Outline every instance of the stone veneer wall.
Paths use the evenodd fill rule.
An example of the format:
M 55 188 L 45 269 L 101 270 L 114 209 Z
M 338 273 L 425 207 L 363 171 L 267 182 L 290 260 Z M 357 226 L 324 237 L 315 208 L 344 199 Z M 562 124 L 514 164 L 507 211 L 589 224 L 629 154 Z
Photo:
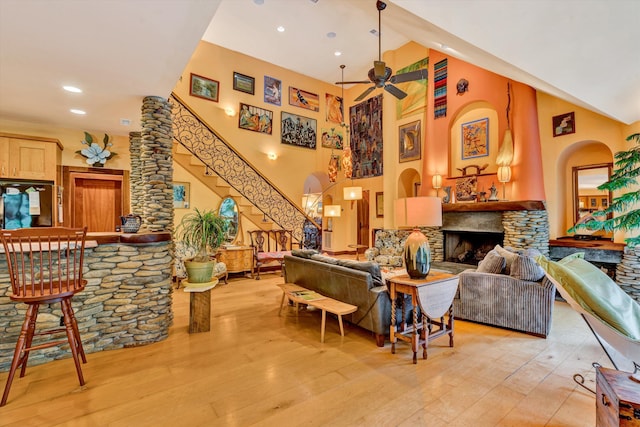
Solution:
M 616 272 L 616 281 L 624 291 L 639 303 L 640 303 L 640 245 L 632 248 L 625 246 L 622 261 L 617 267 Z
M 173 227 L 173 169 L 172 146 L 172 113 L 171 104 L 162 97 L 144 97 L 141 122 L 142 126 L 140 157 L 141 176 L 143 189 L 143 224 L 150 231 L 171 231 Z
M 171 307 L 172 284 L 171 277 L 171 241 L 149 244 L 105 244 L 85 250 L 84 276 L 88 282 L 84 291 L 74 296 L 72 302 L 86 353 L 143 345 L 166 339 L 174 316 Z M 0 258 L 0 372 L 9 369 L 20 330 L 25 318 L 26 305 L 13 303 L 9 298 L 11 287 L 5 258 L 3 254 Z M 34 351 L 29 358 L 29 366 L 71 356 L 66 343 L 43 351 Z M 41 306 L 38 321 L 38 329 L 57 327 L 61 316 L 60 303 Z
M 545 256 L 549 257 L 549 227 L 548 214 L 546 210 L 520 210 L 516 211 L 504 211 L 502 214 L 502 222 L 504 229 L 504 246 L 509 246 L 518 249 L 523 249 L 534 248 L 538 250 Z
M 131 212 L 142 216 L 144 211 L 143 207 L 144 191 L 142 179 L 142 175 L 141 148 L 142 140 L 140 132 L 130 132 L 129 137 L 130 167 L 130 196 Z

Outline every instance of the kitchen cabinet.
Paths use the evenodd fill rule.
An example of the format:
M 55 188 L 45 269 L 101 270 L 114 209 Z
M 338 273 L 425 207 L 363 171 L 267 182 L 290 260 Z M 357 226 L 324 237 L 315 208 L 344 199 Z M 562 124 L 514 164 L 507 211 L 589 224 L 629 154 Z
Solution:
M 57 182 L 57 167 L 61 161 L 62 144 L 56 139 L 0 133 L 0 178 L 11 179 L 52 181 Z

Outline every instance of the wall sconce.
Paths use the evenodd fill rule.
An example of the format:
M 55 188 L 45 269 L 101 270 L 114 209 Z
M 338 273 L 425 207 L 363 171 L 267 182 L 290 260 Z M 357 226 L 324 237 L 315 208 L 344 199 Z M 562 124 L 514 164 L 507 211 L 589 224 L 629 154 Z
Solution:
M 224 109 L 226 115 L 231 117 L 235 115 L 235 111 L 232 107 L 228 107 Z
M 361 200 L 362 198 L 362 187 L 344 187 L 343 192 L 343 196 L 344 200 Z
M 503 200 L 506 200 L 506 191 L 505 186 L 507 181 L 508 183 L 511 179 L 511 170 L 510 166 L 501 166 L 498 168 L 497 175 L 498 181 L 502 183 L 503 187 Z
M 435 190 L 436 188 L 436 197 L 440 196 L 439 195 L 439 189 L 442 188 L 442 176 L 439 174 L 434 174 L 432 178 L 432 185 Z
M 277 154 L 273 152 L 269 152 L 268 154 L 267 152 L 267 156 L 269 160 L 276 160 L 277 158 Z
M 332 231 L 332 219 L 336 217 L 340 217 L 341 215 L 341 206 L 339 205 L 327 205 L 325 206 L 324 207 L 324 216 L 328 218 L 327 223 L 327 231 Z

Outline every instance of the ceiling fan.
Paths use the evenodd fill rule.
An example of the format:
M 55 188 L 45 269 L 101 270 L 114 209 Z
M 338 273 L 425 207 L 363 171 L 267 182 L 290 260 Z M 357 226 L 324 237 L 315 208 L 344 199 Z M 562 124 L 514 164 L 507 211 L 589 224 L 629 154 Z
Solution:
M 336 84 L 367 84 L 374 83 L 372 85 L 354 100 L 359 101 L 363 99 L 377 88 L 382 88 L 397 98 L 402 99 L 408 95 L 405 92 L 393 85 L 393 84 L 411 81 L 420 80 L 427 78 L 427 69 L 422 69 L 392 76 L 392 71 L 381 59 L 381 11 L 385 9 L 387 5 L 383 1 L 377 0 L 376 7 L 378 11 L 379 18 L 378 27 L 379 49 L 379 55 L 378 60 L 374 62 L 373 68 L 369 70 L 368 75 L 369 80 L 355 81 L 346 81 L 336 82 Z

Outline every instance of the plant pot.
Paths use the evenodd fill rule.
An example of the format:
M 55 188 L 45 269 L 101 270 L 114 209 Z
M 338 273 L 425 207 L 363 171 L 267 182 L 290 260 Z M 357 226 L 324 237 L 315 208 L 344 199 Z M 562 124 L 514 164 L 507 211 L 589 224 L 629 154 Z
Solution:
M 215 261 L 198 262 L 194 261 L 185 261 L 185 268 L 187 272 L 188 281 L 191 283 L 205 283 L 211 281 L 215 264 Z

